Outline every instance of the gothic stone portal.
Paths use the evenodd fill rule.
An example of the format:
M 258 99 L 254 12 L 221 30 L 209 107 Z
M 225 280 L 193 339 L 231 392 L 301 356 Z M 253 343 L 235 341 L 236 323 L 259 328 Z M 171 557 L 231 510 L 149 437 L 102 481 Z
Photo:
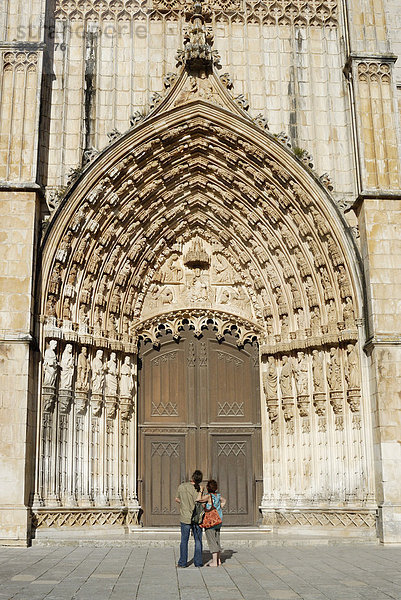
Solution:
M 163 336 L 159 350 L 148 344 L 142 346 L 140 357 L 139 384 L 139 500 L 144 510 L 143 521 L 148 526 L 173 526 L 179 523 L 179 509 L 174 499 L 179 483 L 189 478 L 195 468 L 202 469 L 205 478 L 215 478 L 219 483 L 220 490 L 227 499 L 224 521 L 226 525 L 254 525 L 261 498 L 261 455 L 259 368 L 259 354 L 256 345 L 246 345 L 244 349 L 238 349 L 235 338 L 229 335 L 219 344 L 213 331 L 204 330 L 201 339 L 196 339 L 192 331 L 185 331 L 178 343 L 171 335 Z

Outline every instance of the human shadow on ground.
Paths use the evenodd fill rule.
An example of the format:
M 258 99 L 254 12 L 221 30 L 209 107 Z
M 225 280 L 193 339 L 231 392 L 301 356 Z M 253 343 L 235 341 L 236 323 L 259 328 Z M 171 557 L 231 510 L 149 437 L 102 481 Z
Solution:
M 222 551 L 220 556 L 222 565 L 228 560 L 232 558 L 233 554 L 237 553 L 237 551 L 229 549 L 227 549 Z M 212 559 L 212 554 L 208 551 L 203 551 L 202 554 L 203 564 L 206 565 L 206 563 Z M 193 564 L 193 559 L 192 559 L 188 562 L 188 566 L 194 565 Z

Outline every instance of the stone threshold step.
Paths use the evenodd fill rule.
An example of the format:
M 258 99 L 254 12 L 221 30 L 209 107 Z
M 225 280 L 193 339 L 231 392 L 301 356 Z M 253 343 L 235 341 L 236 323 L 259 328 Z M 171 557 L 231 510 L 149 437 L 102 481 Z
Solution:
M 65 545 L 107 547 L 139 547 L 143 546 L 154 547 L 170 547 L 179 544 L 181 531 L 177 528 L 154 528 L 144 527 L 121 531 L 117 534 L 109 529 L 97 530 L 64 531 L 59 530 L 47 531 L 36 531 L 36 537 L 32 541 L 32 545 L 39 546 L 61 546 Z M 222 544 L 226 547 L 285 546 L 348 544 L 378 544 L 377 538 L 361 534 L 357 532 L 348 532 L 338 536 L 338 532 L 305 532 L 301 534 L 278 533 L 269 528 L 247 527 L 223 527 L 221 533 Z M 192 535 L 189 542 L 193 543 Z

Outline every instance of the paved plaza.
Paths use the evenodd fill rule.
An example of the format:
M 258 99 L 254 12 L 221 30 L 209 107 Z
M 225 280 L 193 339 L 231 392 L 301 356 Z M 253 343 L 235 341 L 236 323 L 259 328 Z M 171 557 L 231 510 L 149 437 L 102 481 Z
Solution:
M 198 569 L 191 565 L 185 569 L 176 569 L 177 547 L 122 547 L 36 546 L 29 549 L 0 547 L 0 600 L 185 600 L 263 600 L 267 599 L 284 600 L 298 599 L 311 600 L 401 599 L 401 547 L 385 547 L 373 545 L 338 544 L 340 545 L 270 546 L 226 548 L 223 557 L 223 566 L 217 569 L 207 568 Z

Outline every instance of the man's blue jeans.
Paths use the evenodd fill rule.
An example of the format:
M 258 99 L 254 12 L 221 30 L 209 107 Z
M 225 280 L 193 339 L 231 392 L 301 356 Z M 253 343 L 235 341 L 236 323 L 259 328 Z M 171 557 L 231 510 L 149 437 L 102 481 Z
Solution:
M 189 536 L 192 529 L 193 532 L 195 544 L 194 561 L 194 567 L 203 567 L 202 552 L 202 529 L 198 525 L 192 524 L 187 524 L 180 522 L 181 530 L 180 557 L 178 562 L 178 566 L 185 567 L 187 566 L 188 558 L 188 544 Z

